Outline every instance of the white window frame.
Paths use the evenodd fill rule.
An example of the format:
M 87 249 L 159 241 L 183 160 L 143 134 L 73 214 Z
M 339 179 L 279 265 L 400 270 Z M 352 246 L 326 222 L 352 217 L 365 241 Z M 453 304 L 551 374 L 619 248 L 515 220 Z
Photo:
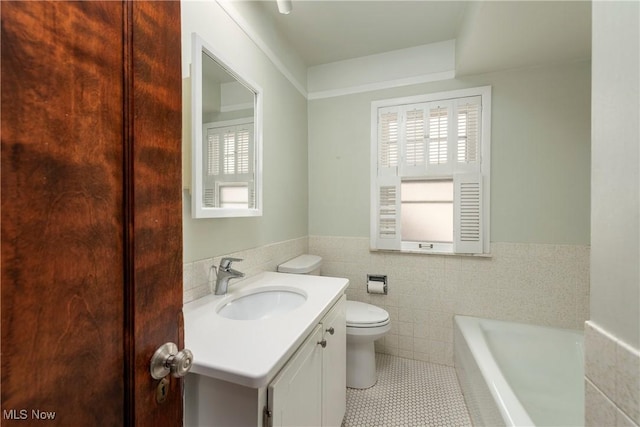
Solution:
M 413 253 L 435 254 L 484 255 L 490 254 L 490 171 L 491 149 L 491 86 L 483 86 L 414 96 L 373 101 L 371 105 L 371 163 L 370 186 L 371 191 L 370 246 L 371 251 L 386 250 Z M 378 169 L 378 156 L 379 110 L 383 109 L 392 110 L 396 108 L 413 108 L 415 104 L 438 102 L 448 103 L 460 98 L 470 97 L 480 97 L 481 108 L 480 133 L 480 160 L 479 169 L 472 174 L 445 172 L 440 176 L 437 172 L 421 176 L 412 170 L 403 176 L 403 153 L 399 146 L 397 166 Z M 473 192 L 476 184 L 480 187 L 479 201 L 481 208 L 481 221 L 480 230 L 481 251 L 476 244 L 473 249 L 469 249 L 463 244 L 443 245 L 435 244 L 431 247 L 425 247 L 424 242 L 405 242 L 401 241 L 400 216 L 397 216 L 396 241 L 380 239 L 379 225 L 380 207 L 378 203 L 381 187 L 390 188 L 396 184 L 399 192 L 399 184 L 402 180 L 417 179 L 454 179 L 454 191 L 460 192 L 462 188 L 468 188 L 470 176 L 474 179 Z M 400 194 L 396 196 L 395 205 L 388 205 L 392 216 L 394 209 L 400 213 Z M 459 214 L 459 206 L 454 206 L 454 216 Z M 459 229 L 455 229 L 454 234 L 462 234 Z

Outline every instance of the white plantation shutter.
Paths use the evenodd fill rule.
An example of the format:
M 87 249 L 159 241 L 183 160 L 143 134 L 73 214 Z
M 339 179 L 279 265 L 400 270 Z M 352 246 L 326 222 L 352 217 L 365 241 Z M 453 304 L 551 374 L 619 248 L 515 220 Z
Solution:
M 375 249 L 444 253 L 481 254 L 490 247 L 484 241 L 489 234 L 488 209 L 489 188 L 490 134 L 490 88 L 478 88 L 384 101 L 377 101 L 372 104 L 372 144 L 371 202 L 371 246 Z M 443 216 L 426 219 L 420 208 L 415 210 L 412 199 L 402 204 L 401 192 L 409 181 L 453 182 L 453 203 L 449 200 L 448 210 L 453 204 L 453 213 L 446 212 Z M 453 244 L 448 241 L 419 242 L 415 236 L 432 236 L 421 233 L 435 226 L 439 230 L 450 225 L 453 220 Z M 413 230 L 402 242 L 402 221 L 407 230 Z M 487 108 L 484 113 L 481 105 L 485 100 Z M 432 191 L 427 185 L 427 200 Z
M 216 122 L 203 125 L 203 134 L 206 138 L 205 150 L 203 157 L 203 203 L 204 207 L 218 207 L 220 203 L 220 187 L 227 183 L 238 185 L 246 183 L 249 188 L 249 207 L 254 209 L 256 204 L 253 186 L 254 176 L 253 137 L 253 123 L 248 123 L 226 126 L 216 126 Z
M 399 162 L 400 121 L 400 108 L 395 108 L 381 109 L 378 116 L 378 132 L 377 155 L 377 175 L 397 175 L 397 171 Z
M 428 103 L 427 138 L 426 149 L 427 158 L 426 175 L 433 176 L 451 174 L 452 170 L 451 158 L 452 158 L 451 148 L 452 128 L 452 102 L 448 101 Z
M 469 97 L 456 100 L 455 104 L 456 132 L 456 163 L 455 168 L 456 172 L 466 172 L 479 171 L 481 159 L 480 137 L 481 133 L 481 97 Z
M 208 176 L 220 175 L 220 142 L 221 134 L 212 129 L 207 129 L 207 152 L 205 158 L 207 159 L 207 163 L 205 169 Z
M 454 253 L 483 253 L 482 184 L 482 178 L 480 174 L 475 173 L 454 175 Z
M 203 203 L 204 207 L 213 207 L 217 206 L 216 191 L 216 181 L 220 175 L 221 157 L 221 141 L 223 137 L 223 130 L 214 128 L 205 128 L 204 133 L 207 143 L 204 147 L 206 151 L 203 156 Z
M 372 241 L 377 249 L 400 249 L 401 240 L 400 227 L 400 178 L 398 174 L 400 155 L 401 109 L 397 107 L 379 109 L 377 130 L 378 134 L 375 157 L 375 189 L 372 199 L 375 204 L 375 212 L 372 221 Z
M 229 175 L 234 174 L 236 169 L 235 166 L 236 153 L 235 150 L 236 139 L 236 135 L 234 130 L 229 129 L 224 133 L 223 140 L 223 175 Z
M 403 176 L 419 176 L 425 174 L 427 148 L 426 143 L 426 129 L 427 111 L 423 105 L 415 105 L 404 109 L 401 132 L 401 141 L 403 166 L 401 172 Z
M 247 130 L 242 130 L 236 133 L 237 140 L 236 151 L 236 173 L 245 174 L 249 172 L 249 135 Z
M 217 206 L 216 199 L 216 193 L 215 186 L 212 188 L 204 188 L 203 197 L 203 203 L 204 207 L 215 207 Z
M 428 148 L 428 163 L 431 165 L 443 164 L 448 162 L 448 126 L 449 114 L 446 107 L 436 107 L 429 110 L 429 125 Z
M 256 206 L 254 178 L 254 162 L 252 141 L 254 140 L 253 129 L 253 124 L 245 124 L 237 127 L 236 132 L 237 137 L 236 154 L 236 180 L 242 182 L 247 182 L 248 192 L 248 208 L 253 210 Z
M 249 174 L 253 173 L 253 151 L 252 147 L 253 135 L 253 127 L 251 123 L 246 125 L 238 126 L 236 128 L 236 174 Z
M 256 197 L 255 186 L 253 181 L 249 181 L 251 182 L 248 182 L 248 205 L 249 209 L 255 209 L 256 207 Z
M 399 250 L 401 246 L 400 211 L 400 177 L 396 176 L 379 176 L 377 180 L 375 201 L 376 200 L 376 220 L 375 233 L 373 237 L 377 249 Z
M 204 169 L 206 175 L 211 176 L 219 176 L 215 179 L 229 181 L 228 179 L 245 180 L 251 177 L 254 171 L 253 146 L 253 123 L 235 126 L 213 127 L 210 124 L 203 129 L 207 139 Z M 227 177 L 219 177 L 224 174 Z
M 408 110 L 405 114 L 405 161 L 408 165 L 417 166 L 421 166 L 425 164 L 425 154 L 426 150 L 425 143 L 425 111 L 420 108 L 415 108 Z

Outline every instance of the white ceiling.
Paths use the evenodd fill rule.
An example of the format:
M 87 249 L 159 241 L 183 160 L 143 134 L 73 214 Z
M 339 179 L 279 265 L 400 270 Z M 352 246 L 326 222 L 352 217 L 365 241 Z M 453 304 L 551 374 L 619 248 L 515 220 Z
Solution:
M 274 1 L 263 1 L 260 6 L 274 18 L 278 30 L 291 44 L 308 67 L 451 39 L 457 39 L 457 74 L 481 73 L 494 70 L 589 59 L 591 48 L 591 3 L 587 1 L 454 1 L 355 0 L 294 0 L 291 15 L 279 15 Z
M 466 2 L 418 1 L 322 1 L 309 0 L 305 1 L 293 1 L 293 11 L 288 15 L 278 14 L 275 4 L 267 2 L 262 4 L 274 15 L 279 28 L 301 56 L 307 66 L 311 66 L 426 44 L 455 38 L 461 24 L 466 6 Z

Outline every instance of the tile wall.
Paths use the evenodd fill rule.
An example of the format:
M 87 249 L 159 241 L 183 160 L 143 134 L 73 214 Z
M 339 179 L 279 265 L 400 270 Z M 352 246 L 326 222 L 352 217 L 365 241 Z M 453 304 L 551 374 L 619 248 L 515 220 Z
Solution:
M 376 341 L 376 351 L 406 358 L 453 366 L 453 314 L 460 314 L 582 330 L 589 313 L 589 246 L 504 243 L 492 243 L 492 257 L 471 257 L 398 254 L 383 252 L 369 252 L 369 238 L 310 236 L 276 243 L 225 255 L 245 259 L 234 267 L 249 277 L 264 271 L 274 271 L 280 263 L 304 253 L 323 256 L 323 275 L 349 278 L 350 283 L 347 293 L 348 299 L 367 302 L 383 307 L 391 314 L 392 330 L 383 339 Z M 187 303 L 211 293 L 209 280 L 210 266 L 219 264 L 221 256 L 184 264 L 184 287 L 183 302 Z M 373 295 L 366 292 L 366 274 L 384 274 L 388 276 L 388 295 Z
M 453 366 L 453 314 L 460 314 L 581 330 L 589 316 L 589 247 L 577 245 L 522 244 L 514 243 L 491 243 L 492 257 L 473 257 L 397 254 L 386 252 L 369 252 L 369 238 L 309 236 L 308 252 L 324 257 L 322 275 L 345 277 L 351 281 L 347 293 L 348 299 L 368 302 L 385 308 L 391 315 L 392 329 L 383 339 L 376 341 L 376 351 L 402 357 Z M 389 295 L 371 295 L 366 292 L 366 274 L 387 274 Z
M 591 321 L 586 321 L 585 329 L 585 426 L 621 426 L 636 427 L 640 426 L 640 352 L 632 348 L 608 333 Z
M 276 271 L 278 265 L 303 253 L 307 253 L 308 245 L 308 237 L 302 237 L 242 251 L 183 264 L 183 303 L 185 304 L 211 293 L 213 289 L 209 279 L 214 279 L 215 275 L 210 277 L 212 265 L 218 266 L 223 256 L 243 259 L 242 262 L 234 263 L 234 269 L 245 273 L 245 277 L 250 277 L 264 271 Z

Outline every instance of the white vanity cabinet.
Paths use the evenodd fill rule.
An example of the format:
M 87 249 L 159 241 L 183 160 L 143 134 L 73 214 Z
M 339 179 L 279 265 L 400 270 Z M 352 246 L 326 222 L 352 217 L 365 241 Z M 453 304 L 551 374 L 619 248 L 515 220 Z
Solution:
M 322 340 L 322 325 L 318 325 L 314 330 L 311 335 L 299 349 L 268 387 L 268 392 L 267 396 L 270 421 L 269 425 L 274 427 L 295 426 L 321 426 L 323 409 L 322 405 L 323 389 L 323 350 L 320 344 Z
M 185 426 L 253 426 L 262 427 L 279 426 L 340 426 L 345 413 L 346 403 L 346 298 L 343 294 L 302 343 L 266 387 L 252 388 L 202 375 L 188 374 L 185 381 Z M 260 352 L 257 348 L 254 357 L 260 357 Z
M 274 427 L 317 426 L 340 426 L 345 413 L 346 401 L 346 300 L 343 295 L 286 365 L 268 386 L 268 407 L 271 420 L 270 424 Z
M 346 408 L 346 297 L 343 296 L 323 320 L 323 336 L 327 343 L 323 350 L 322 402 L 322 426 L 341 426 Z

